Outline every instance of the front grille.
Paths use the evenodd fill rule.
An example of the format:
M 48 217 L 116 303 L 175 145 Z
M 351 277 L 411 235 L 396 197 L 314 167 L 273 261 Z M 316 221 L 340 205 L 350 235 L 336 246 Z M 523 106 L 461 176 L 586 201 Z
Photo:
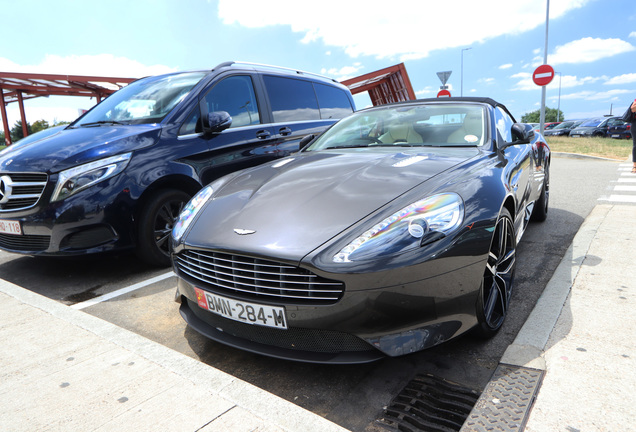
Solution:
M 39 252 L 48 249 L 50 241 L 50 236 L 34 235 L 18 235 L 0 234 L 0 247 L 11 250 L 23 252 Z
M 34 206 L 40 198 L 44 190 L 48 180 L 47 174 L 43 173 L 0 173 L 0 212 L 23 210 Z
M 235 295 L 247 299 L 266 300 L 290 304 L 331 304 L 337 302 L 341 297 L 344 291 L 344 284 L 339 281 L 330 280 L 316 275 L 305 269 L 281 263 L 248 257 L 208 251 L 186 250 L 176 256 L 176 265 L 180 272 L 194 279 L 196 283 L 215 292 Z

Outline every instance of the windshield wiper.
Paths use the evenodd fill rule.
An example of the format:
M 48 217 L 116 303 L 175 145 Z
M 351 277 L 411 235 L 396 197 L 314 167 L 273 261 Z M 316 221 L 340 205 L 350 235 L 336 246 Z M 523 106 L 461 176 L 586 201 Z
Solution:
M 80 124 L 79 126 L 86 127 L 104 125 L 124 125 L 129 123 L 123 123 L 118 121 L 110 120 L 103 120 L 101 121 L 92 122 Z
M 358 144 L 354 145 L 348 145 L 332 146 L 326 147 L 323 149 L 321 150 L 337 149 L 341 149 L 358 148 L 362 148 L 369 147 L 369 144 Z

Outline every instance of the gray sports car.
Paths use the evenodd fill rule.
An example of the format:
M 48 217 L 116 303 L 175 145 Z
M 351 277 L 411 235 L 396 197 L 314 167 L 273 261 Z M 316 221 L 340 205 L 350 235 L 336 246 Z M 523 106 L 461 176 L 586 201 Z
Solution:
M 414 101 L 365 109 L 343 119 L 292 156 L 226 176 L 210 184 L 191 200 L 179 217 L 172 234 L 174 270 L 178 277 L 177 297 L 182 316 L 193 329 L 218 342 L 269 356 L 311 362 L 354 363 L 401 355 L 431 347 L 470 330 L 481 336 L 492 336 L 500 329 L 506 316 L 514 282 L 516 247 L 530 219 L 545 220 L 548 211 L 550 151 L 542 136 L 529 125 L 518 123 L 504 106 L 488 98 L 445 98 Z

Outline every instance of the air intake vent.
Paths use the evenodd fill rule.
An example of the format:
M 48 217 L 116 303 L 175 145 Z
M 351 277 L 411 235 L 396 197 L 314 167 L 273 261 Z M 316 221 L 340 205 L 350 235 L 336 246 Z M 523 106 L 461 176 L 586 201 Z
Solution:
M 195 284 L 221 294 L 230 294 L 246 299 L 261 300 L 267 300 L 278 303 L 295 304 L 331 304 L 337 302 L 341 297 L 344 291 L 344 286 L 342 282 L 326 279 L 314 274 L 307 270 L 290 265 L 248 257 L 208 251 L 186 250 L 176 256 L 176 265 L 181 275 L 187 275 Z

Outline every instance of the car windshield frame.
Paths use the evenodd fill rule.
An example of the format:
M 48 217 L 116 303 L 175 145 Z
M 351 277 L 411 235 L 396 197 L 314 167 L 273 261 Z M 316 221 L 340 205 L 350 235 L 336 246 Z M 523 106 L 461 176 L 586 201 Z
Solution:
M 341 120 L 302 150 L 308 152 L 348 148 L 427 147 L 482 147 L 488 140 L 488 113 L 486 107 L 480 104 L 461 102 L 450 102 L 446 103 L 429 103 L 414 105 L 395 105 L 359 111 Z
M 70 127 L 88 127 L 108 125 L 135 124 L 148 124 L 161 122 L 190 92 L 207 74 L 206 72 L 185 72 L 174 74 L 146 78 L 135 81 L 111 95 L 73 123 Z

